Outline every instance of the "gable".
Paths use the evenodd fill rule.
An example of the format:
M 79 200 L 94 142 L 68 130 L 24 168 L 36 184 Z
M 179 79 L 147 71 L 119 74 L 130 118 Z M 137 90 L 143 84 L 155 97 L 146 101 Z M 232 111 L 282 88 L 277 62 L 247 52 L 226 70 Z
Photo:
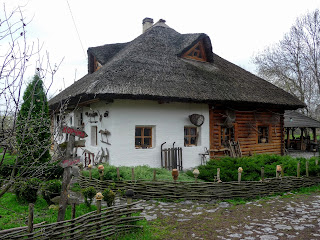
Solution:
M 207 58 L 203 42 L 203 40 L 200 40 L 194 45 L 185 53 L 182 56 L 183 58 L 194 59 L 194 60 L 206 62 L 207 60 Z

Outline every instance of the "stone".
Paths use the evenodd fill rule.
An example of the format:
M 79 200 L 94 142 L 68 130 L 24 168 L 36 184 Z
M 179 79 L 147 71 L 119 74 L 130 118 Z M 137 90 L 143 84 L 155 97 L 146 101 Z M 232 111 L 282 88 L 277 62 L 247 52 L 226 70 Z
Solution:
M 217 211 L 217 209 L 208 209 L 210 210 L 204 210 L 207 211 L 205 212 L 212 213 Z
M 220 202 L 219 205 L 220 208 L 226 208 L 230 207 L 230 204 L 227 202 Z
M 260 235 L 260 240 L 275 240 L 280 239 L 276 236 L 272 235 L 262 235 L 261 237 Z
M 190 221 L 190 219 L 179 219 L 176 221 L 181 222 Z
M 241 238 L 242 236 L 242 234 L 236 233 L 228 235 L 229 237 L 236 238 Z
M 276 229 L 283 230 L 290 230 L 293 228 L 290 226 L 285 225 L 277 224 L 274 226 Z

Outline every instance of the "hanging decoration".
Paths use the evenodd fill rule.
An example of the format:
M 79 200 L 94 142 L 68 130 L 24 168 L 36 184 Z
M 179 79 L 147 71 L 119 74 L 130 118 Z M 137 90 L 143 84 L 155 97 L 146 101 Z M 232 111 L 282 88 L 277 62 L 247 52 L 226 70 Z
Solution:
M 111 134 L 110 131 L 109 132 L 106 128 L 105 130 L 100 130 L 99 132 L 101 135 L 101 140 L 100 140 L 101 142 L 106 144 L 111 145 L 108 141 L 108 136 Z M 104 141 L 104 138 L 106 138 L 106 141 Z M 103 137 L 104 136 L 106 137 Z
M 232 128 L 234 123 L 236 119 L 236 114 L 234 110 L 229 109 L 225 111 L 225 115 L 224 115 L 226 118 L 223 124 L 224 126 L 228 128 Z
M 193 115 L 189 115 L 190 122 L 194 125 L 198 127 L 200 127 L 204 122 L 204 116 L 199 114 L 191 114 Z

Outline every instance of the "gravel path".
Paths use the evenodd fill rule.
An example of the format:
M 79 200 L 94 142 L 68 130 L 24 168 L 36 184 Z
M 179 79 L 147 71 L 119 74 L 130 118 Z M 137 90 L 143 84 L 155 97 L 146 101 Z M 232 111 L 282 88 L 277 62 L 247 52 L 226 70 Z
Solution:
M 263 240 L 290 239 L 320 239 L 320 196 L 314 193 L 310 195 L 295 195 L 290 193 L 284 197 L 274 197 L 266 199 L 262 199 L 235 206 L 225 202 L 221 202 L 218 204 L 214 202 L 208 203 L 202 203 L 190 201 L 186 201 L 178 203 L 172 203 L 152 201 L 145 201 L 140 205 L 145 209 L 142 214 L 150 223 L 157 222 L 157 226 L 169 229 L 171 233 L 160 239 L 241 239 L 252 240 L 256 239 Z

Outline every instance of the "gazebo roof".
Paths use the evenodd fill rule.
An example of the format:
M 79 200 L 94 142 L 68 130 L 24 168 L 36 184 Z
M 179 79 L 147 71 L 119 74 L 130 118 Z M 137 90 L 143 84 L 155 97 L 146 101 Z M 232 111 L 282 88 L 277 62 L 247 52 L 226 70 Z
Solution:
M 309 128 L 320 128 L 320 122 L 312 118 L 298 112 L 294 111 L 290 111 L 286 110 L 284 116 L 284 127 L 290 127 Z

